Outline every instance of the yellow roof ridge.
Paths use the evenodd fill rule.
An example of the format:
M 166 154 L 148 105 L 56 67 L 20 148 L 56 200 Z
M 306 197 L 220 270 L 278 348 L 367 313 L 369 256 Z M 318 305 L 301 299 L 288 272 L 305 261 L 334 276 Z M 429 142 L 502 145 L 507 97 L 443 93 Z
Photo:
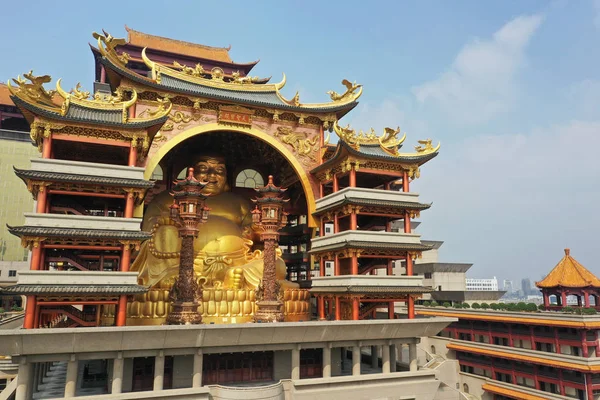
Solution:
M 600 280 L 591 272 L 582 265 L 570 255 L 570 248 L 565 248 L 565 255 L 549 274 L 545 278 L 535 284 L 540 288 L 565 287 L 572 287 L 574 288 L 591 286 L 600 288 Z

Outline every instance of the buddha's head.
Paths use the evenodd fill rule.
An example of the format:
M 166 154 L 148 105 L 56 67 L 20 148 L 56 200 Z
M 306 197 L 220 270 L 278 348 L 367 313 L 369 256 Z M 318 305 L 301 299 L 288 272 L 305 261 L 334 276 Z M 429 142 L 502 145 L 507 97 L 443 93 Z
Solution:
M 208 183 L 203 190 L 203 194 L 213 195 L 217 195 L 230 190 L 230 188 L 227 182 L 227 171 L 225 161 L 223 157 L 205 155 L 207 156 L 200 156 L 194 166 L 194 175 L 196 179 L 202 182 L 208 182 Z

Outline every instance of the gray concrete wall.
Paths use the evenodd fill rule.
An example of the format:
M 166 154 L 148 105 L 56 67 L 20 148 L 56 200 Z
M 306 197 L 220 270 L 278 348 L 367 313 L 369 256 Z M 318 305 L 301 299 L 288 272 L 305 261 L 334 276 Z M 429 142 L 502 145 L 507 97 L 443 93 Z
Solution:
M 331 368 L 331 372 L 332 376 L 337 376 L 341 375 L 341 348 L 332 348 L 331 355 L 331 361 L 332 363 Z
M 440 384 L 435 378 L 433 373 L 418 373 L 399 372 L 390 374 L 375 374 L 304 380 L 295 381 L 291 397 L 295 400 L 326 400 L 335 399 L 352 400 L 375 399 L 414 400 L 434 400 Z M 408 376 L 415 374 L 412 378 Z
M 131 358 L 125 358 L 124 361 L 124 371 L 122 385 L 122 392 L 131 392 L 132 390 L 133 366 L 133 359 Z
M 246 388 L 242 387 L 228 387 L 216 385 L 210 387 L 210 398 L 213 400 L 285 400 L 283 384 L 280 382 L 271 386 Z
M 173 389 L 180 388 L 188 388 L 192 386 L 193 365 L 194 355 L 184 355 L 180 356 L 173 356 Z
M 291 376 L 291 349 L 286 351 L 274 351 L 274 361 L 273 370 L 274 380 L 277 381 L 283 379 L 289 379 Z
M 486 383 L 486 378 L 471 374 L 465 373 L 460 373 L 459 375 L 461 390 L 466 389 L 465 384 L 468 386 L 468 393 L 474 396 L 478 399 L 485 400 L 493 400 L 493 395 L 486 392 L 482 389 L 482 385 Z

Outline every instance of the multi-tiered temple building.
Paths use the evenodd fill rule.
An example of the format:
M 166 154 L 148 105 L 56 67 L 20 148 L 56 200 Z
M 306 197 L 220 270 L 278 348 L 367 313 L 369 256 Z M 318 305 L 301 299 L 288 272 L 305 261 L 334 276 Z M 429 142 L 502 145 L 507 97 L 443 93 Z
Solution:
M 400 391 L 415 399 L 434 399 L 440 384 L 432 371 L 417 370 L 417 338 L 439 332 L 451 318 L 415 318 L 414 301 L 431 290 L 413 272 L 413 261 L 430 247 L 411 231 L 411 220 L 430 207 L 410 190 L 410 182 L 419 177 L 421 166 L 436 156 L 440 146 L 423 139 L 413 152 L 404 152 L 399 129 L 386 128 L 382 135 L 341 127 L 338 121 L 356 106 L 363 87 L 344 79 L 342 93 L 329 91 L 330 101 L 317 104 L 303 103 L 299 93 L 288 99 L 281 92 L 287 78 L 277 83 L 249 74 L 256 63 L 233 63 L 228 49 L 203 46 L 144 34 L 128 29 L 128 40 L 94 33 L 95 84 L 89 92 L 79 85 L 67 91 L 58 79 L 51 90 L 51 77 L 27 73 L 9 82 L 10 98 L 29 123 L 31 140 L 41 154 L 26 168 L 14 168 L 36 201 L 35 212 L 25 213 L 24 223 L 8 226 L 30 252 L 30 269 L 19 273 L 17 284 L 3 289 L 3 295 L 26 296 L 24 331 L 0 333 L 0 350 L 18 364 L 18 377 L 9 387 L 18 399 L 105 394 L 110 398 L 149 397 L 148 391 L 167 390 L 161 396 L 234 398 L 238 390 L 226 385 L 244 384 L 244 398 L 312 398 L 316 396 L 362 398 L 369 393 L 394 397 Z M 174 306 L 185 291 L 203 323 L 174 327 Z M 202 203 L 173 202 L 181 178 L 201 192 Z M 180 214 L 203 223 L 182 233 Z M 266 323 L 265 306 L 286 322 Z M 406 274 L 393 275 L 393 264 L 400 259 Z M 403 231 L 392 232 L 392 221 L 402 221 Z M 325 276 L 325 263 L 333 263 L 333 276 Z M 183 284 L 183 259 L 190 272 Z M 402 363 L 403 346 L 408 347 L 408 358 Z M 396 305 L 404 305 L 405 313 L 396 312 Z

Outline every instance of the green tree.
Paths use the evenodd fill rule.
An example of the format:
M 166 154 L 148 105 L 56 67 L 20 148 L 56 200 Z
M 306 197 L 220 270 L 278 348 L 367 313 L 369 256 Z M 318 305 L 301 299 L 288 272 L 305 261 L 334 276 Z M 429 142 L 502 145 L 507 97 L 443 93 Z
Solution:
M 440 305 L 439 304 L 438 302 L 434 300 L 435 301 L 431 301 L 431 305 L 432 307 L 436 307 Z
M 489 304 L 484 302 L 482 303 L 481 304 L 481 308 L 485 310 L 486 309 L 490 308 Z
M 432 304 L 428 301 L 424 301 L 423 304 L 423 306 L 428 307 L 432 306 L 430 305 Z
M 497 310 L 499 309 L 499 305 L 496 303 L 492 303 L 491 302 L 490 307 L 493 310 Z
M 587 315 L 593 315 L 597 314 L 597 310 L 594 308 L 583 308 L 582 310 L 582 314 Z
M 543 311 L 547 308 L 542 304 L 541 303 L 538 307 L 538 309 L 541 311 Z
M 575 311 L 575 309 L 574 308 L 570 306 L 565 306 L 567 307 L 563 307 L 562 311 L 566 313 L 574 313 Z
M 443 307 L 447 308 L 451 307 L 451 303 L 449 302 L 444 302 L 443 305 Z
M 462 303 L 462 308 L 469 309 L 471 308 L 469 304 L 467 303 Z
M 475 302 L 471 305 L 471 308 L 476 309 L 480 309 L 481 307 L 481 305 L 479 303 Z
M 531 312 L 536 312 L 538 309 L 537 305 L 534 303 L 528 303 L 526 307 L 526 311 Z

